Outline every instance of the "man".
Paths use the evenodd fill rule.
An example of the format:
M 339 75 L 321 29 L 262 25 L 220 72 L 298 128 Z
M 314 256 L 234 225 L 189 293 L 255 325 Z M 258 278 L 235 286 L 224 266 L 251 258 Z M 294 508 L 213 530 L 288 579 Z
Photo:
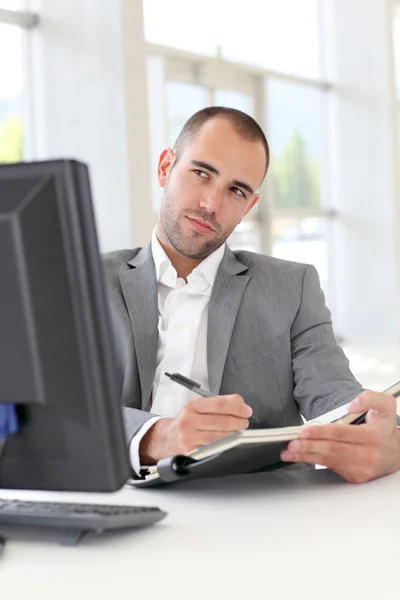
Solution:
M 259 200 L 258 190 L 269 167 L 269 148 L 263 132 L 253 119 L 240 111 L 212 106 L 198 112 L 186 123 L 173 149 L 166 148 L 159 158 L 158 181 L 164 191 L 159 219 L 151 241 L 145 248 L 113 252 L 105 257 L 105 268 L 115 338 L 125 422 L 133 469 L 138 474 L 142 465 L 154 464 L 161 457 L 184 453 L 249 425 L 251 414 L 258 422 L 257 427 L 277 427 L 302 423 L 300 413 L 308 420 L 353 400 L 349 410 L 356 412 L 369 411 L 367 424 L 360 426 L 331 425 L 304 428 L 299 440 L 291 442 L 282 456 L 282 460 L 326 465 L 349 481 L 362 482 L 396 471 L 400 465 L 400 435 L 396 428 L 395 399 L 388 395 L 363 391 L 350 372 L 346 358 L 334 339 L 330 317 L 314 266 L 284 261 L 244 251 L 232 252 L 225 242 L 235 227 Z M 213 398 L 200 398 L 167 378 L 164 372 L 178 372 L 198 382 L 214 394 Z

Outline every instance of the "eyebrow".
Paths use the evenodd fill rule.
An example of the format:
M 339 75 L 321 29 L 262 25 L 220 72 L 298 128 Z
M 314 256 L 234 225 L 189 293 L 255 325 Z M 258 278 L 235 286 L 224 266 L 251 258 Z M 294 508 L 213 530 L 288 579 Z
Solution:
M 207 163 L 202 161 L 193 160 L 191 161 L 192 165 L 206 169 L 212 173 L 217 174 L 215 175 L 220 175 L 220 173 L 216 168 L 211 165 Z M 233 180 L 232 183 L 233 184 L 244 189 L 253 196 L 254 192 L 253 188 L 249 185 L 245 183 L 238 180 Z

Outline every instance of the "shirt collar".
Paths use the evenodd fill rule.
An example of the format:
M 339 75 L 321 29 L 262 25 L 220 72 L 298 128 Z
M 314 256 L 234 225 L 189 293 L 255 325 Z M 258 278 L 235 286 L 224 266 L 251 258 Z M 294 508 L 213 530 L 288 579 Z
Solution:
M 157 238 L 154 228 L 152 235 L 151 242 L 151 246 L 156 273 L 157 282 L 164 283 L 174 288 L 176 282 L 177 274 L 169 259 Z M 189 275 L 187 279 L 189 283 L 193 283 L 197 280 L 202 279 L 210 286 L 214 284 L 217 272 L 225 251 L 225 244 L 222 244 L 218 249 L 204 259 Z M 175 277 L 173 282 L 171 276 L 174 272 Z M 164 277 L 169 274 L 169 277 Z
M 160 282 L 164 274 L 170 266 L 172 267 L 171 263 L 169 259 L 164 250 L 159 242 L 154 229 L 152 233 L 151 244 L 151 248 L 156 272 L 156 276 L 157 282 Z

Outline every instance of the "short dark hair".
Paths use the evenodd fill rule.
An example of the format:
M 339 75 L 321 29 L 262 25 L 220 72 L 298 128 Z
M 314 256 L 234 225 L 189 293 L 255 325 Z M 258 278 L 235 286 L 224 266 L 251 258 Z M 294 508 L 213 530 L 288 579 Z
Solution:
M 229 121 L 240 136 L 244 139 L 252 141 L 259 141 L 263 144 L 266 155 L 266 164 L 264 177 L 268 170 L 270 158 L 270 152 L 268 143 L 265 135 L 262 129 L 256 121 L 249 115 L 237 109 L 220 106 L 211 106 L 202 109 L 192 115 L 186 122 L 178 136 L 173 147 L 177 159 L 178 161 L 188 140 L 207 122 L 215 118 L 223 118 Z

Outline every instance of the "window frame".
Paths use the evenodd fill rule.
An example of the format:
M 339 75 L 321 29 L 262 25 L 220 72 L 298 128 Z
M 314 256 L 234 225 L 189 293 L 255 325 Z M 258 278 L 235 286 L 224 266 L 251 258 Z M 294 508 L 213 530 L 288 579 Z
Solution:
M 22 55 L 23 103 L 22 117 L 23 131 L 23 160 L 33 159 L 34 155 L 33 112 L 33 87 L 32 82 L 33 64 L 34 60 L 32 51 L 32 39 L 31 32 L 39 26 L 40 22 L 39 14 L 24 10 L 10 10 L 0 8 L 0 24 L 10 25 L 21 29 L 23 33 L 22 38 L 22 47 L 21 51 Z

